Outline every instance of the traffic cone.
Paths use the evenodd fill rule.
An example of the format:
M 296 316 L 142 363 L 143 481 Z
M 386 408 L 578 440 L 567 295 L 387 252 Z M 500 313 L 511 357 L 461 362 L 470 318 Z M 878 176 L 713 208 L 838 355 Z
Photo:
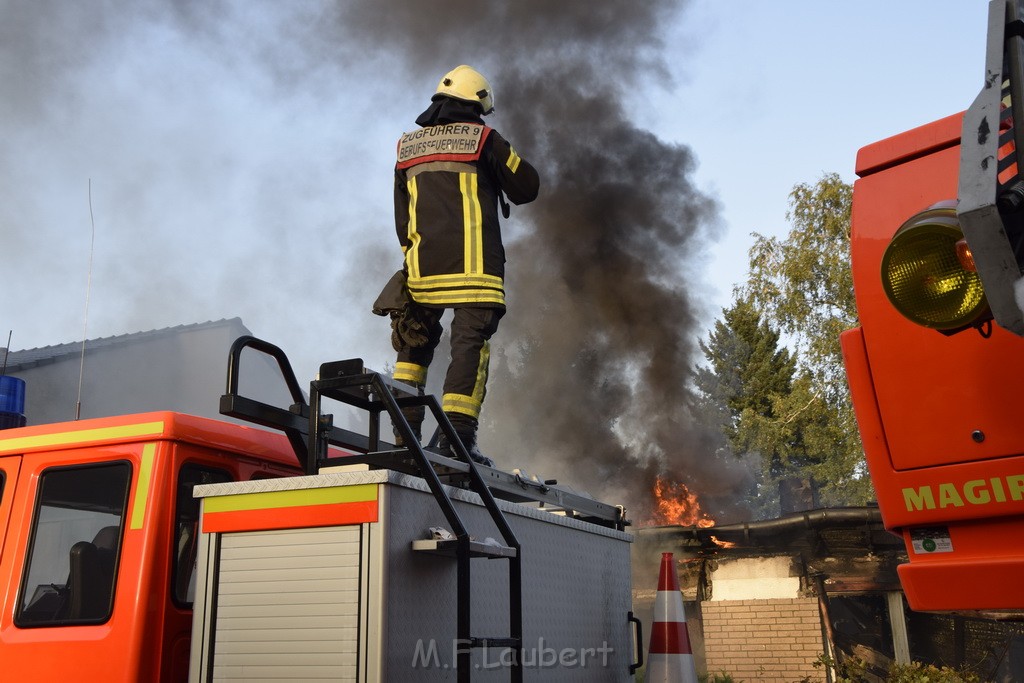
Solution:
M 676 573 L 672 553 L 663 553 L 655 605 L 645 683 L 698 683 L 686 622 L 684 607 Z

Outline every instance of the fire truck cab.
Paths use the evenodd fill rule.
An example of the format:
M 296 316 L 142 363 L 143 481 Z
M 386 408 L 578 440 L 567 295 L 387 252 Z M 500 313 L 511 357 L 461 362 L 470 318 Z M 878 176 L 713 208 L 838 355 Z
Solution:
M 301 471 L 285 436 L 253 428 L 168 412 L 160 412 L 0 431 L 0 653 L 5 680 L 187 681 L 198 534 L 199 504 L 192 496 L 194 485 L 287 476 Z

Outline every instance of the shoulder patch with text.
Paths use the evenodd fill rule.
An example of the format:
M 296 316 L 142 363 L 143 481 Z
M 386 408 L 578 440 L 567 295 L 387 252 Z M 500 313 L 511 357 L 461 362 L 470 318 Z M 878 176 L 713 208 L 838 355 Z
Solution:
M 397 158 L 397 167 L 403 169 L 422 163 L 434 161 L 458 161 L 469 162 L 478 160 L 485 141 L 491 129 L 482 125 L 470 123 L 451 123 L 422 128 L 402 135 L 398 143 Z

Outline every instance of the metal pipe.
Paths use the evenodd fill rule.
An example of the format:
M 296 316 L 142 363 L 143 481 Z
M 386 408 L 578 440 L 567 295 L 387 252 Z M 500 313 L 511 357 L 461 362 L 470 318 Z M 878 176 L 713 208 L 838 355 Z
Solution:
M 792 514 L 781 518 L 708 527 L 694 527 L 668 526 L 645 529 L 644 534 L 650 541 L 661 537 L 666 541 L 697 541 L 704 544 L 713 544 L 712 536 L 718 539 L 735 539 L 747 541 L 754 537 L 789 531 L 800 531 L 832 526 L 850 526 L 880 524 L 882 520 L 880 512 L 876 507 L 857 508 L 822 509 Z
M 747 538 L 753 535 L 759 535 L 767 531 L 800 530 L 820 528 L 824 526 L 851 526 L 861 524 L 881 523 L 881 514 L 877 507 L 862 508 L 821 509 L 797 513 L 775 519 L 697 529 L 698 537 L 717 536 L 742 533 Z

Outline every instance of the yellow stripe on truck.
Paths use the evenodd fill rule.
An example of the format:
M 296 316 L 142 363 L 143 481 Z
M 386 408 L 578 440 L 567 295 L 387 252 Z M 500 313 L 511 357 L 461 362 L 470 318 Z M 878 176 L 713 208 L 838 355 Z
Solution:
M 151 486 L 153 465 L 156 451 L 156 444 L 148 443 L 143 446 L 138 482 L 137 482 L 129 529 L 139 529 L 143 528 L 146 507 Z
M 286 491 L 277 491 L 204 497 L 204 513 L 234 512 L 238 511 L 282 508 L 340 503 L 373 501 L 377 499 L 378 485 L 374 483 L 339 487 Z
M 71 447 L 93 442 L 131 438 L 161 436 L 164 430 L 164 421 L 158 421 L 113 427 L 107 427 L 41 435 L 0 439 L 0 453 L 15 453 L 44 448 L 63 447 Z

